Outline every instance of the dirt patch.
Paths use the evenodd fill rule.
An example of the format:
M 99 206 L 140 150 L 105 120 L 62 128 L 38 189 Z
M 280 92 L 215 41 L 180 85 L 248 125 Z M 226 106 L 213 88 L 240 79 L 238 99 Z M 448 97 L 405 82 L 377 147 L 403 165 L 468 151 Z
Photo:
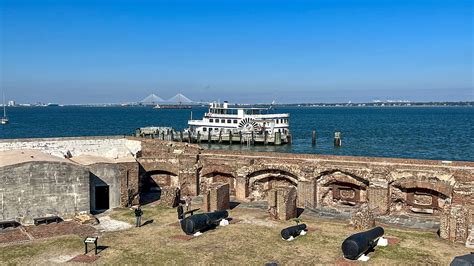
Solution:
M 100 256 L 96 255 L 90 255 L 92 256 L 82 254 L 80 255 L 78 255 L 70 260 L 68 261 L 71 262 L 88 263 L 92 263 L 96 261 L 96 260 L 100 258 Z
M 0 231 L 0 242 L 1 244 L 8 243 L 23 241 L 29 240 L 28 236 L 22 232 L 20 228 L 16 228 L 14 229 L 8 229 Z
M 64 235 L 68 235 L 72 234 L 84 237 L 96 234 L 96 229 L 91 226 L 87 225 L 82 225 L 75 222 L 69 221 L 63 221 L 65 222 L 47 224 L 35 226 L 31 226 L 25 227 L 26 232 L 30 234 L 34 239 L 46 238 Z
M 188 241 L 194 238 L 193 236 L 185 235 L 173 235 L 169 237 L 171 238 L 169 239 L 177 240 L 181 240 Z
M 178 222 L 180 221 L 168 224 L 168 226 L 173 227 L 180 227 L 180 222 Z
M 229 224 L 236 224 L 242 222 L 242 220 L 237 218 L 231 218 L 233 219 L 229 219 Z
M 307 231 L 310 233 L 318 231 L 318 229 L 314 227 L 307 227 Z
M 389 236 L 384 236 L 384 238 L 388 240 L 388 244 L 391 245 L 395 245 L 400 243 L 401 241 L 401 239 L 397 237 Z
M 353 266 L 358 264 L 354 261 L 348 260 L 344 258 L 340 258 L 335 261 L 335 265 L 340 266 Z

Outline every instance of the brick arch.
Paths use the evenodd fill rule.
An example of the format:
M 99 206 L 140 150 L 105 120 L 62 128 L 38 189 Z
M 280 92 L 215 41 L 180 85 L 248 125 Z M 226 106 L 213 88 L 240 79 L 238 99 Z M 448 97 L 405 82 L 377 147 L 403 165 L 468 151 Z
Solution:
M 434 183 L 427 179 L 421 179 L 414 177 L 404 178 L 388 183 L 392 186 L 397 187 L 403 189 L 417 189 L 430 190 L 441 194 L 445 197 L 452 197 L 453 186 L 447 182 L 438 180 Z
M 312 179 L 316 182 L 324 185 L 328 185 L 335 182 L 351 184 L 365 188 L 369 185 L 369 181 L 367 179 L 363 178 L 356 174 L 354 174 L 348 171 L 336 169 L 332 169 L 334 170 L 330 170 L 321 172 L 315 177 Z
M 292 173 L 279 169 L 262 169 L 249 173 L 246 177 L 246 184 L 250 193 L 250 197 L 256 200 L 267 200 L 268 192 L 272 189 L 278 187 L 285 187 L 289 186 L 298 187 L 298 177 Z
M 298 166 L 294 166 L 290 167 L 285 165 L 259 165 L 257 166 L 253 166 L 247 167 L 242 170 L 240 175 L 246 177 L 248 181 L 252 177 L 257 175 L 267 173 L 271 173 L 269 172 L 275 173 L 279 172 L 282 175 L 287 176 L 292 178 L 295 183 L 298 181 L 306 181 L 306 178 L 303 172 L 299 168 Z
M 259 181 L 266 178 L 277 177 L 288 180 L 291 183 L 296 186 L 297 186 L 298 182 L 298 177 L 291 173 L 289 173 L 284 171 L 272 169 L 268 169 L 266 170 L 260 170 L 247 175 L 247 179 L 250 185 L 255 182 Z

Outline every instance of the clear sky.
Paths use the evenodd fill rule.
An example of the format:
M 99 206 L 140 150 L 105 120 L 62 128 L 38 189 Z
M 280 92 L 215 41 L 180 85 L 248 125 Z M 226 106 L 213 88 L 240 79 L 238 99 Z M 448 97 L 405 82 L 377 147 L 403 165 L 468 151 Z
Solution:
M 193 100 L 228 100 L 232 102 L 313 102 L 361 102 L 376 99 L 398 99 L 418 101 L 473 100 L 473 0 L 396 0 L 235 1 L 227 0 L 212 1 L 70 0 L 1 0 L 1 86 L 9 98 L 21 102 L 98 103 L 137 101 L 151 93 L 167 99 L 180 91 Z

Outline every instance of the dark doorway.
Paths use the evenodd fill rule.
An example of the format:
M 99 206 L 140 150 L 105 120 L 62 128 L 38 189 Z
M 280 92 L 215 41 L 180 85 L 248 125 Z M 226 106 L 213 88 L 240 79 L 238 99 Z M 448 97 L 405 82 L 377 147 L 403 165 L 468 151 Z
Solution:
M 109 186 L 96 186 L 95 189 L 95 210 L 100 210 L 109 209 Z

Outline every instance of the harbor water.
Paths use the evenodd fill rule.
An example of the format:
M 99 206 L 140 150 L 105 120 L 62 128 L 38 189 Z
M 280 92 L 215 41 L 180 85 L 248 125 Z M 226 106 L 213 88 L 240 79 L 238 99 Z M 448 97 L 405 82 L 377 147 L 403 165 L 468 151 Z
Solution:
M 288 108 L 276 108 L 277 113 L 290 113 L 290 128 L 292 132 L 293 141 L 291 145 L 275 146 L 246 146 L 221 144 L 201 145 L 214 149 L 223 149 L 269 151 L 342 155 L 428 159 L 474 161 L 474 108 L 467 107 L 399 108 L 363 108 L 359 107 L 323 108 Z M 187 127 L 187 121 L 192 113 L 193 119 L 200 119 L 208 108 L 195 108 L 191 110 L 167 109 L 155 109 L 147 107 L 23 107 L 7 108 L 10 124 L 0 127 L 0 139 L 84 136 L 132 135 L 136 128 L 150 126 L 166 126 L 181 130 Z M 333 140 L 335 131 L 341 132 L 342 147 L 334 147 Z M 312 145 L 312 129 L 316 130 L 316 145 Z

